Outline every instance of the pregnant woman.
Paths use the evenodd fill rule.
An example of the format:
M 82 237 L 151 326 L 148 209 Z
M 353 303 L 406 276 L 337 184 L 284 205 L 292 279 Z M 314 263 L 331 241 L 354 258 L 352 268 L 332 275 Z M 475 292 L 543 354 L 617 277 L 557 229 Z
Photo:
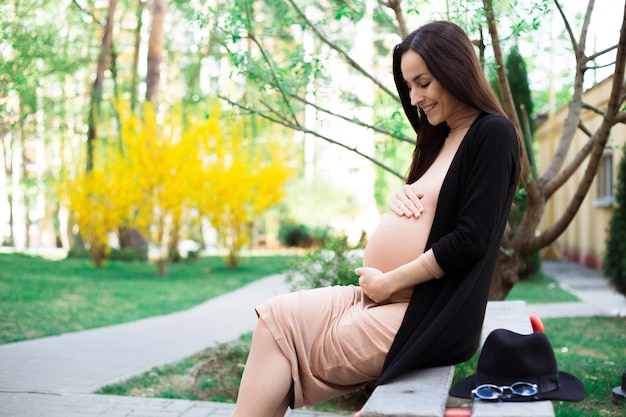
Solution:
M 381 385 L 409 370 L 458 363 L 469 359 L 477 349 L 490 285 L 519 175 L 520 142 L 514 127 L 506 117 L 484 77 L 472 44 L 462 29 L 450 22 L 436 21 L 419 28 L 393 49 L 393 75 L 404 110 L 417 135 L 416 145 L 404 187 L 395 193 L 390 204 L 391 212 L 385 216 L 365 247 L 362 267 L 356 269 L 360 286 L 336 286 L 302 291 L 274 297 L 255 308 L 259 318 L 232 417 L 263 417 L 284 416 L 287 409 L 310 405 L 353 391 L 374 380 Z

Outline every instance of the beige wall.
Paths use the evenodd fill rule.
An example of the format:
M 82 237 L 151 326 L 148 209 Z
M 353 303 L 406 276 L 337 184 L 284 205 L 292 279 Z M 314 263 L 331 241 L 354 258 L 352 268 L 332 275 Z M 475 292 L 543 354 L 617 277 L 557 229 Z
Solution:
M 562 256 L 593 268 L 601 269 L 608 226 L 613 207 L 594 205 L 597 197 L 597 179 L 595 177 L 592 185 L 574 219 L 552 248 L 556 250 L 558 256 Z M 537 128 L 539 172 L 541 176 L 544 173 L 553 157 L 563 128 L 568 109 L 564 107 Z M 586 159 L 577 170 L 572 178 L 558 190 L 548 203 L 540 225 L 542 229 L 554 223 L 564 211 L 582 178 L 587 165 Z M 613 149 L 613 195 L 616 191 L 617 169 L 622 153 L 621 148 L 626 140 L 626 126 L 618 125 L 611 130 L 607 150 Z M 584 101 L 604 110 L 610 94 L 611 79 L 607 79 L 585 93 Z M 588 137 L 579 129 L 576 134 L 566 160 L 566 164 L 572 160 L 575 154 L 588 141 Z M 601 118 L 589 110 L 583 110 L 582 117 L 583 123 L 592 133 L 601 124 Z M 544 255 L 548 256 L 548 251 L 544 251 Z

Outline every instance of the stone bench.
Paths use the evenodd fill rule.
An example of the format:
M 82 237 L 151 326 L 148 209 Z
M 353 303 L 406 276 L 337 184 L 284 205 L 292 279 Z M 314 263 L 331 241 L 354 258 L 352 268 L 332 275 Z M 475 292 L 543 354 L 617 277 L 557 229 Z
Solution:
M 376 388 L 362 409 L 357 415 L 361 417 L 445 417 L 470 416 L 470 409 L 447 408 L 449 399 L 448 393 L 454 376 L 454 365 L 412 371 L 389 383 Z M 525 301 L 494 301 L 488 303 L 481 337 L 481 345 L 492 330 L 499 328 L 505 328 L 521 334 L 531 334 L 533 330 Z M 519 402 L 489 402 L 473 401 L 471 411 L 471 417 L 520 417 L 524 416 L 541 417 L 555 417 L 551 401 Z

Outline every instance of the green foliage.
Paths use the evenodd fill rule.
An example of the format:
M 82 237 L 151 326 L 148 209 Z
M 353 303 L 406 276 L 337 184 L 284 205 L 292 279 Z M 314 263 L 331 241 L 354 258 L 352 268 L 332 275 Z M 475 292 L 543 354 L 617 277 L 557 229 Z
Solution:
M 128 262 L 145 262 L 148 258 L 147 247 L 132 247 L 120 249 L 112 248 L 109 254 L 109 260 L 113 261 Z
M 357 22 L 363 18 L 366 12 L 366 2 L 362 0 L 354 0 L 350 1 L 340 0 L 331 0 L 332 5 L 336 8 L 335 15 L 335 20 L 340 20 L 345 19 L 353 22 Z
M 325 240 L 321 247 L 306 254 L 305 258 L 293 263 L 286 274 L 287 280 L 290 284 L 292 289 L 307 289 L 338 285 L 358 285 L 358 277 L 353 270 L 362 265 L 362 258 L 361 253 L 350 246 L 347 237 L 343 236 L 329 235 Z
M 621 157 L 618 167 L 617 180 L 615 195 L 615 202 L 611 218 L 609 222 L 607 233 L 606 250 L 603 261 L 603 274 L 608 277 L 613 286 L 622 294 L 626 296 L 626 239 L 623 238 L 626 236 L 626 157 Z
M 73 247 L 68 251 L 67 256 L 68 259 L 74 258 L 85 259 L 90 259 L 91 255 L 90 256 L 89 251 L 82 247 Z
M 541 266 L 542 262 L 541 255 L 539 251 L 534 251 L 527 257 L 526 261 L 525 270 L 520 273 L 522 279 L 526 279 L 534 274 L 541 272 Z
M 527 154 L 531 169 L 531 175 L 537 177 L 537 163 L 534 154 L 534 134 L 536 123 L 536 118 L 534 112 L 534 107 L 531 94 L 526 66 L 524 59 L 519 52 L 519 48 L 516 43 L 511 49 L 505 63 L 507 73 L 507 77 L 515 103 L 516 113 L 521 125 L 521 134 Z
M 278 235 L 279 241 L 283 246 L 292 247 L 309 248 L 313 246 L 319 246 L 325 239 L 328 232 L 326 229 L 309 227 L 303 224 L 298 224 L 294 222 L 286 222 L 281 224 Z

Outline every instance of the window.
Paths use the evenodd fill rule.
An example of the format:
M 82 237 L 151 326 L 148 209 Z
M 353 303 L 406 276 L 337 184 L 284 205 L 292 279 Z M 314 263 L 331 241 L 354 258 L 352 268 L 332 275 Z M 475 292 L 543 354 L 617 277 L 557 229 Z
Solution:
M 598 166 L 596 182 L 596 198 L 594 201 L 594 206 L 599 207 L 610 207 L 613 202 L 613 153 L 605 153 L 601 158 L 599 166 Z

